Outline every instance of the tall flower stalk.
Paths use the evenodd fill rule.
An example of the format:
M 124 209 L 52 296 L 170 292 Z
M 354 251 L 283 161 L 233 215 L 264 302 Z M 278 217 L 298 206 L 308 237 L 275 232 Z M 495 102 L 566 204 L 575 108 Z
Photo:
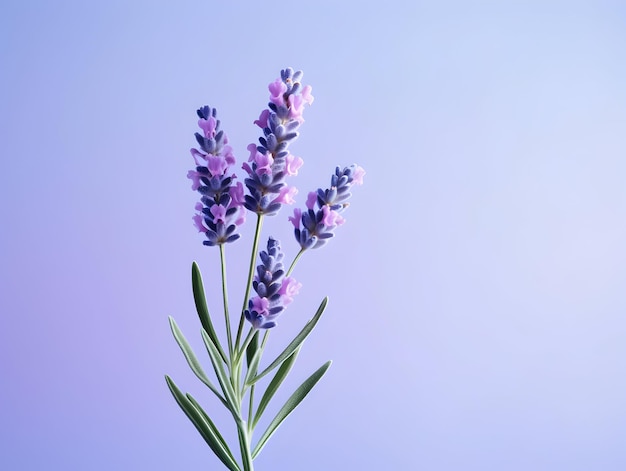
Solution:
M 297 262 L 306 250 L 322 246 L 345 220 L 340 214 L 346 207 L 352 185 L 362 183 L 364 171 L 356 165 L 336 169 L 329 188 L 309 193 L 305 211 L 296 208 L 291 219 L 300 248 L 286 271 L 282 248 L 279 241 L 270 236 L 263 250 L 259 251 L 263 217 L 277 215 L 283 205 L 294 203 L 297 189 L 287 183 L 287 178 L 296 176 L 303 160 L 291 154 L 289 147 L 297 138 L 303 119 L 304 106 L 313 102 L 310 86 L 301 84 L 303 73 L 288 68 L 281 71 L 280 77 L 269 85 L 270 97 L 268 105 L 254 123 L 263 130 L 258 144 L 248 145 L 249 158 L 242 166 L 245 176 L 243 185 L 232 170 L 236 160 L 214 108 L 204 106 L 197 110 L 199 130 L 195 135 L 198 146 L 190 150 L 196 167 L 187 173 L 200 197 L 193 220 L 194 226 L 205 235 L 204 246 L 219 247 L 226 343 L 217 334 L 210 315 L 198 264 L 192 263 L 192 285 L 195 304 L 202 328 L 200 332 L 213 369 L 213 380 L 205 371 L 174 319 L 169 317 L 172 333 L 193 372 L 233 417 L 238 435 L 239 455 L 238 459 L 210 416 L 193 396 L 182 392 L 167 374 L 166 382 L 176 401 L 220 461 L 231 471 L 254 471 L 253 462 L 282 423 L 308 394 L 330 367 L 331 361 L 326 362 L 305 380 L 278 411 L 262 433 L 254 440 L 257 426 L 272 399 L 292 368 L 305 340 L 317 324 L 327 305 L 327 297 L 300 332 L 271 362 L 262 361 L 269 333 L 302 287 L 291 275 Z M 245 291 L 236 336 L 232 333 L 226 270 L 226 246 L 240 239 L 238 229 L 245 221 L 247 212 L 256 213 L 257 219 Z M 259 380 L 269 375 L 273 376 L 259 400 L 255 399 L 255 388 Z M 250 326 L 247 335 L 242 337 L 246 320 Z M 259 333 L 263 331 L 265 335 L 260 342 Z

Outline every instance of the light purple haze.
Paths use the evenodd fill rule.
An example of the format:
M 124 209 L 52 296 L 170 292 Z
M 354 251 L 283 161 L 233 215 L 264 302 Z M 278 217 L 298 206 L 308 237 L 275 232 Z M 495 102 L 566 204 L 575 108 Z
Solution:
M 10 2 L 0 5 L 0 314 L 0 468 L 8 470 L 219 470 L 221 465 L 170 396 L 163 377 L 166 373 L 210 410 L 236 444 L 232 420 L 192 374 L 169 330 L 167 316 L 172 314 L 208 368 L 191 296 L 190 263 L 199 262 L 214 316 L 220 321 L 218 249 L 205 247 L 191 220 L 197 198 L 185 173 L 191 168 L 197 106 L 216 106 L 240 167 L 259 132 L 253 122 L 268 102 L 267 86 L 285 66 L 302 69 L 315 97 L 291 151 L 305 163 L 291 183 L 298 186 L 297 205 L 303 207 L 308 192 L 326 184 L 336 165 L 360 164 L 367 171 L 334 241 L 302 258 L 294 274 L 303 287 L 272 333 L 268 359 L 286 344 L 328 294 L 329 306 L 273 405 L 274 409 L 315 369 L 329 359 L 335 360 L 327 375 L 274 436 L 255 463 L 258 470 L 619 471 L 626 469 L 626 12 L 622 2 L 423 2 L 417 1 L 355 2 Z M 253 227 L 248 223 L 240 241 L 227 248 L 231 305 L 240 306 Z M 298 252 L 287 207 L 266 222 L 263 235 L 280 239 L 288 261 Z

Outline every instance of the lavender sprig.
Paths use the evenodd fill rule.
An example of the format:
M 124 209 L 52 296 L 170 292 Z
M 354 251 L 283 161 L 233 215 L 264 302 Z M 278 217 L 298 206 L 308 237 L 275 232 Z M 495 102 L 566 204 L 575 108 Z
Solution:
M 278 315 L 292 302 L 293 298 L 299 291 L 301 284 L 291 277 L 286 277 L 282 261 L 283 257 L 279 241 L 270 237 L 267 244 L 267 251 L 262 251 L 259 255 L 262 263 L 257 266 L 257 273 L 253 282 L 253 287 L 257 295 L 249 300 L 249 305 L 245 312 L 245 316 L 255 329 L 268 329 L 275 326 Z
M 192 181 L 192 190 L 200 192 L 200 202 L 196 204 L 197 213 L 193 218 L 195 227 L 205 235 L 204 245 L 219 247 L 220 257 L 223 310 L 228 349 L 223 349 L 209 312 L 199 269 L 195 262 L 192 267 L 192 282 L 195 305 L 203 327 L 201 335 L 209 355 L 217 383 L 205 373 L 198 359 L 174 319 L 170 318 L 172 332 L 193 372 L 211 391 L 233 416 L 239 441 L 240 461 L 236 459 L 227 442 L 202 406 L 189 394 L 184 394 L 167 374 L 166 382 L 176 401 L 222 463 L 231 471 L 254 471 L 253 462 L 282 423 L 307 395 L 330 367 L 331 361 L 326 362 L 314 372 L 295 390 L 276 414 L 260 437 L 254 437 L 255 430 L 270 401 L 289 373 L 305 340 L 316 326 L 327 306 L 328 298 L 324 299 L 313 316 L 279 355 L 265 365 L 263 354 L 271 329 L 276 326 L 278 318 L 300 290 L 301 284 L 290 276 L 299 258 L 307 249 L 320 247 L 333 235 L 335 228 L 344 223 L 342 213 L 348 205 L 351 186 L 362 183 L 364 170 L 356 165 L 336 169 L 329 188 L 309 193 L 305 211 L 296 209 L 291 220 L 295 228 L 295 235 L 301 247 L 287 271 L 283 263 L 284 255 L 277 240 L 269 236 L 265 250 L 258 253 L 264 215 L 275 215 L 283 204 L 291 204 L 297 189 L 286 184 L 287 177 L 296 175 L 303 161 L 289 152 L 289 146 L 298 136 L 304 106 L 312 103 L 311 87 L 301 85 L 302 72 L 288 68 L 281 71 L 280 78 L 269 85 L 270 103 L 255 122 L 263 131 L 258 145 L 250 144 L 250 158 L 242 167 L 246 173 L 245 184 L 249 194 L 244 195 L 244 186 L 232 171 L 235 159 L 226 135 L 221 129 L 216 110 L 206 105 L 197 110 L 201 132 L 194 133 L 199 147 L 190 149 L 196 165 L 187 175 Z M 239 325 L 234 343 L 231 330 L 228 296 L 225 245 L 239 239 L 238 228 L 245 221 L 246 210 L 256 213 L 257 219 Z M 260 380 L 271 373 L 273 377 L 260 399 L 255 401 L 255 392 Z M 244 340 L 242 334 L 247 319 L 251 328 Z M 248 405 L 244 411 L 246 396 Z
M 334 230 L 346 221 L 341 214 L 349 205 L 347 201 L 351 196 L 350 190 L 353 185 L 362 185 L 365 172 L 359 165 L 353 164 L 341 170 L 338 166 L 331 178 L 331 186 L 326 189 L 319 189 L 315 192 L 310 192 L 307 199 L 305 212 L 296 207 L 293 216 L 288 218 L 294 226 L 294 235 L 302 250 L 313 249 L 323 246 L 329 238 L 334 237 Z
M 314 98 L 311 94 L 311 86 L 302 86 L 300 81 L 303 75 L 301 71 L 294 72 L 290 67 L 281 71 L 281 77 L 269 85 L 270 99 L 267 109 L 263 110 L 258 120 L 253 122 L 263 130 L 263 136 L 259 138 L 260 145 L 251 144 L 247 147 L 251 154 L 248 160 L 242 167 L 248 174 L 245 184 L 250 194 L 245 196 L 245 208 L 258 214 L 273 215 L 277 213 L 283 204 L 293 204 L 297 188 L 288 186 L 285 180 L 286 176 L 295 176 L 303 163 L 302 159 L 290 153 L 288 147 L 298 136 L 298 129 L 303 120 L 302 115 L 305 104 L 311 104 Z
M 196 169 L 189 171 L 187 176 L 192 180 L 192 189 L 198 191 L 201 195 L 200 203 L 195 204 L 196 214 L 193 218 L 195 227 L 206 235 L 207 240 L 203 241 L 203 245 L 214 246 L 235 241 L 241 236 L 234 231 L 245 222 L 245 210 L 243 206 L 243 185 L 239 182 L 233 185 L 236 175 L 230 173 L 230 167 L 235 164 L 235 158 L 233 154 L 226 135 L 220 128 L 220 122 L 216 117 L 216 109 L 204 106 L 197 110 L 199 119 L 198 124 L 202 130 L 202 134 L 196 132 L 195 137 L 201 149 L 192 148 L 190 151 L 196 164 Z

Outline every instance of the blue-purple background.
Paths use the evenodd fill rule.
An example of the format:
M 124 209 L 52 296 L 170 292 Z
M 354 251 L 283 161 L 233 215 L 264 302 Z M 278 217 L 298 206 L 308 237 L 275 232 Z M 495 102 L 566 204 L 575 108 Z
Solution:
M 367 172 L 335 240 L 322 250 L 306 254 L 295 273 L 304 288 L 272 334 L 269 356 L 285 345 L 328 293 L 330 308 L 307 343 L 280 398 L 284 400 L 301 380 L 329 358 L 335 361 L 326 377 L 280 429 L 256 462 L 258 470 L 520 470 L 626 470 L 626 9 L 622 2 L 213 2 L 14 2 L 0 5 L 0 315 L 0 468 L 8 470 L 219 470 L 219 463 L 171 398 L 162 377 L 166 372 L 210 409 L 233 439 L 231 420 L 190 372 L 168 329 L 167 316 L 172 314 L 200 354 L 203 350 L 191 297 L 190 265 L 199 260 L 214 315 L 220 320 L 217 251 L 203 247 L 190 221 L 196 199 L 187 179 L 198 105 L 216 106 L 240 163 L 259 131 L 252 123 L 268 100 L 267 84 L 286 66 L 303 69 L 316 97 L 292 151 L 306 161 L 297 180 L 300 207 L 309 191 L 326 184 L 334 166 L 359 162 Z M 239 307 L 252 232 L 249 226 L 241 242 L 228 247 L 231 304 Z M 265 232 L 281 239 L 290 259 L 296 251 L 286 210 L 265 224 Z

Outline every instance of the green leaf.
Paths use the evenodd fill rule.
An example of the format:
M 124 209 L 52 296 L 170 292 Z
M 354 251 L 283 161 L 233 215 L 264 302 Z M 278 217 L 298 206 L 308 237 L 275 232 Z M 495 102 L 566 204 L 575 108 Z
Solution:
M 254 335 L 246 350 L 247 361 L 247 365 L 249 366 L 255 354 L 259 347 L 259 331 L 257 330 Z
M 224 450 L 228 453 L 230 458 L 234 461 L 236 460 L 230 451 L 226 442 L 213 422 L 208 415 L 199 404 L 191 395 L 192 394 L 187 393 L 186 396 L 198 412 L 201 413 L 208 426 L 209 426 L 215 437 Z
M 238 402 L 236 399 L 237 396 L 221 361 L 217 348 L 213 343 L 207 332 L 203 329 L 201 333 L 213 365 L 215 373 L 217 377 L 230 409 L 233 414 L 237 417 L 239 416 L 239 409 Z
M 300 349 L 298 348 L 294 353 L 283 362 L 268 386 L 262 397 L 252 423 L 252 428 L 256 427 L 257 424 L 270 401 L 290 371 L 299 353 Z
M 267 442 L 285 419 L 300 403 L 325 373 L 333 361 L 329 361 L 323 365 L 301 384 L 287 401 L 270 424 L 257 443 L 252 454 L 253 460 L 261 451 Z
M 209 335 L 217 349 L 224 363 L 228 363 L 227 357 L 222 348 L 213 326 L 209 312 L 207 307 L 205 294 L 201 274 L 198 266 L 196 262 L 193 262 L 192 267 L 192 284 L 195 306 L 203 328 Z
M 248 365 L 245 379 L 243 384 L 247 384 L 250 379 L 256 375 L 259 363 L 262 356 L 263 350 L 259 348 L 253 356 Z
M 192 349 L 178 326 L 173 318 L 169 315 L 170 326 L 174 337 L 182 351 L 190 367 L 195 374 L 220 400 L 224 405 L 228 409 L 228 405 L 225 400 L 214 385 L 211 382 L 203 370 Z
M 319 320 L 325 309 L 328 301 L 328 297 L 325 297 L 321 303 L 316 313 L 312 319 L 308 321 L 302 330 L 277 358 L 264 370 L 247 383 L 248 386 L 255 383 L 270 372 L 279 365 L 297 349 L 298 349 L 314 328 Z
M 231 452 L 226 445 L 219 433 L 215 433 L 217 430 L 212 422 L 205 420 L 205 413 L 198 410 L 194 404 L 189 398 L 182 393 L 170 377 L 166 375 L 165 378 L 168 386 L 176 401 L 181 408 L 194 425 L 212 450 L 230 471 L 241 471 L 239 467 L 235 461 Z

